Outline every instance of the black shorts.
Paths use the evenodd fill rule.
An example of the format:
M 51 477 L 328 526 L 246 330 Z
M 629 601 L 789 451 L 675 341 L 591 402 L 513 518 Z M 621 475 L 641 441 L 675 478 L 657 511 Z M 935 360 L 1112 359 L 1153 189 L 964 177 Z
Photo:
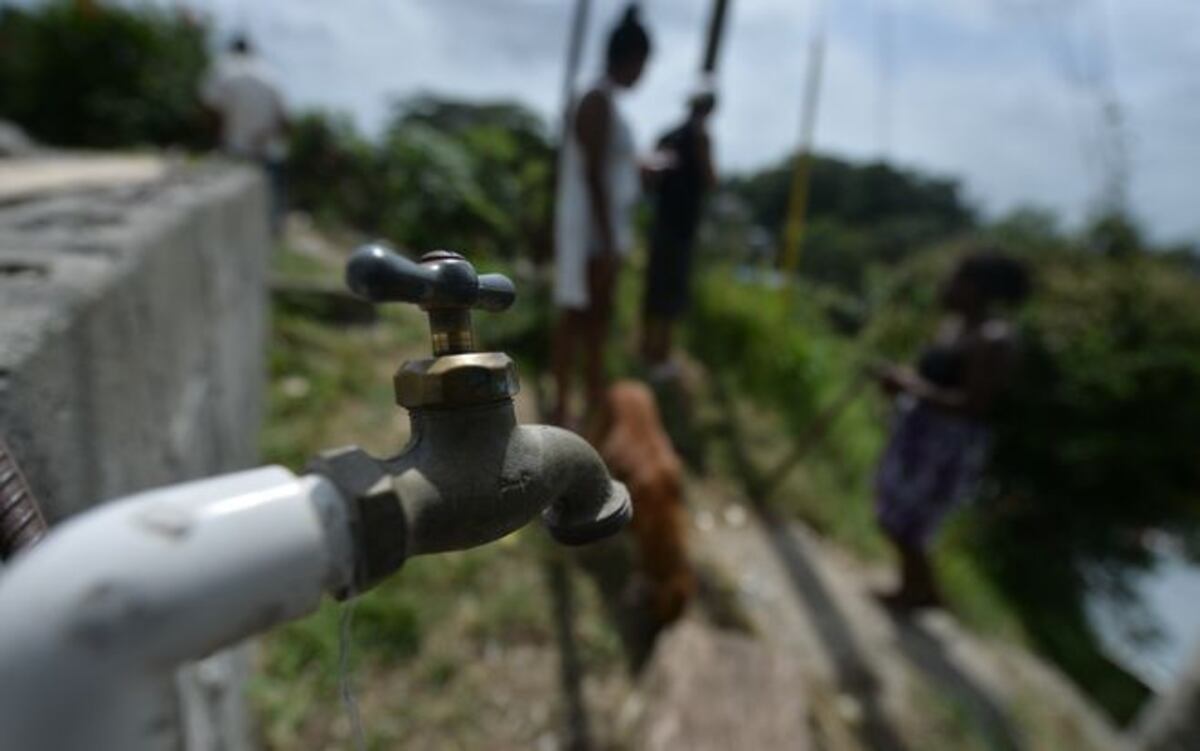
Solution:
M 693 233 L 682 233 L 654 232 L 651 241 L 644 302 L 644 309 L 647 314 L 662 318 L 675 319 L 686 312 L 690 298 L 690 279 L 694 240 Z

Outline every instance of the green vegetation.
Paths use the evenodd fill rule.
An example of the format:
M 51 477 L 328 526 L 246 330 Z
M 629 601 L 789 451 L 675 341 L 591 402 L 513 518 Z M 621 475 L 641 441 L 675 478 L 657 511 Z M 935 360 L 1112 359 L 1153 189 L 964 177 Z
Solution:
M 817 307 L 806 301 L 791 303 L 782 294 L 748 283 L 730 283 L 730 269 L 714 269 L 698 281 L 696 306 L 690 324 L 689 349 L 706 364 L 718 387 L 729 392 L 730 407 L 739 397 L 748 398 L 776 420 L 758 414 L 752 420 L 774 422 L 776 430 L 794 436 L 804 436 L 820 413 L 857 380 L 858 354 L 854 343 L 834 334 Z M 870 530 L 870 514 L 867 502 L 830 502 L 864 498 L 879 440 L 868 403 L 855 403 L 835 422 L 823 439 L 815 443 L 805 465 L 809 489 L 803 495 L 779 494 L 774 499 L 794 511 L 805 509 L 804 518 L 826 532 L 840 530 L 839 539 L 855 538 L 863 550 L 879 549 Z M 757 452 L 760 473 L 783 457 Z
M 55 0 L 26 9 L 5 5 L 0 8 L 0 117 L 11 119 L 41 141 L 56 145 L 109 148 L 151 145 L 203 146 L 211 134 L 196 92 L 208 63 L 207 29 L 183 12 Z
M 884 163 L 855 164 L 828 156 L 815 156 L 812 163 L 807 227 L 804 245 L 803 273 L 806 277 L 858 293 L 863 289 L 867 271 L 875 264 L 890 265 L 937 240 L 974 226 L 973 211 L 962 201 L 956 181 L 901 170 Z M 766 170 L 727 180 L 726 190 L 743 201 L 753 224 L 770 230 L 775 238 L 783 225 L 789 204 L 793 161 L 789 158 Z
M 421 250 L 450 246 L 477 255 L 507 258 L 531 254 L 548 255 L 553 152 L 537 117 L 517 104 L 471 104 L 418 96 L 399 105 L 380 143 L 366 142 L 345 119 L 315 113 L 300 118 L 294 129 L 289 160 L 293 201 L 317 217 L 387 238 L 398 246 Z

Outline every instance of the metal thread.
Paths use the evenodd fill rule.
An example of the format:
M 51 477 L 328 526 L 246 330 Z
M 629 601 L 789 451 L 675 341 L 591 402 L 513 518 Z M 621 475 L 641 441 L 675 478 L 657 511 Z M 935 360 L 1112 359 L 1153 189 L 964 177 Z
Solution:
M 20 550 L 33 544 L 45 534 L 47 525 L 38 505 L 8 446 L 0 439 L 0 559 L 6 560 Z
M 446 355 L 468 353 L 474 351 L 473 332 L 469 310 L 462 308 L 441 308 L 428 310 L 431 332 L 433 355 L 437 357 Z

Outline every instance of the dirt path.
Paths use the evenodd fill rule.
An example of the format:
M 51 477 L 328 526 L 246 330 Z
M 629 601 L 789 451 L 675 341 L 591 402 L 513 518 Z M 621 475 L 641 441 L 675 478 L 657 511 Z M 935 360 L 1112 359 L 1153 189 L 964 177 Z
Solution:
M 751 511 L 730 487 L 698 482 L 689 489 L 696 510 L 695 555 L 719 569 L 735 583 L 737 596 L 761 638 L 801 667 L 809 682 L 811 712 L 819 714 L 831 706 L 834 719 L 849 727 L 860 748 L 889 750 L 975 747 L 990 749 L 1121 749 L 1118 735 L 1065 678 L 1022 650 L 972 635 L 945 612 L 932 612 L 909 619 L 893 618 L 870 594 L 887 583 L 891 573 L 863 564 L 801 525 Z

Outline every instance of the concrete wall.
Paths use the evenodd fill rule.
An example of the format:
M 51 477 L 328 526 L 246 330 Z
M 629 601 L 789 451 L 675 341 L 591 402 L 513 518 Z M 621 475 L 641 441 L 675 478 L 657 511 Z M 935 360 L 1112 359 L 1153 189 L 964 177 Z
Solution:
M 112 177 L 96 181 L 97 161 L 60 158 L 23 164 L 0 160 L 0 339 L 0 427 L 52 522 L 102 501 L 154 486 L 255 465 L 263 406 L 269 239 L 265 188 L 254 170 L 206 163 L 189 167 L 111 162 L 101 170 Z M 180 671 L 174 686 L 163 688 L 161 712 L 178 720 L 153 747 L 234 750 L 250 747 L 252 735 L 242 690 L 250 661 L 245 648 L 221 654 Z M 70 188 L 87 180 L 94 188 Z M 36 192 L 20 191 L 23 181 Z
M 0 425 L 52 520 L 61 518 L 99 501 L 157 485 L 253 465 L 262 412 L 266 310 L 265 276 L 269 246 L 264 188 L 251 170 L 212 166 L 170 169 L 153 181 L 27 198 L 0 206 Z

